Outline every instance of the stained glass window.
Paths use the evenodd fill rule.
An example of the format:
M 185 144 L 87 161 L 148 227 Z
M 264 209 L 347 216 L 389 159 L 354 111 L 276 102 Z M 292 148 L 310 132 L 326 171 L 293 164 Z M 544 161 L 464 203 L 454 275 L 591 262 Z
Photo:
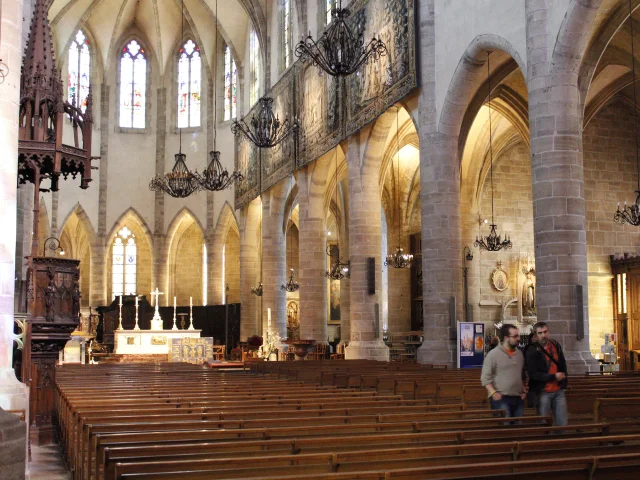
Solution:
M 112 296 L 115 298 L 120 295 L 131 295 L 136 293 L 136 276 L 137 254 L 137 248 L 135 240 L 135 235 L 125 225 L 116 235 L 112 248 Z
M 146 81 L 147 67 L 147 61 L 145 57 L 145 51 L 136 40 L 132 40 L 129 44 L 123 48 L 120 63 L 120 118 L 119 123 L 120 127 L 131 128 L 145 128 Z
M 224 121 L 229 120 L 236 117 L 237 89 L 237 69 L 235 61 L 231 54 L 229 46 L 225 46 L 224 53 L 225 70 L 224 87 Z
M 180 128 L 200 126 L 201 77 L 201 59 L 199 48 L 192 40 L 188 40 L 180 49 L 179 53 L 178 72 L 178 127 Z
M 332 15 L 331 13 L 332 9 L 336 8 L 336 0 L 325 0 L 326 10 L 326 25 L 330 24 L 332 19 Z
M 252 106 L 257 102 L 259 94 L 260 68 L 260 51 L 258 38 L 255 30 L 252 30 L 250 37 L 250 105 Z
M 281 30 L 283 37 L 282 36 L 283 56 L 283 65 L 284 69 L 288 68 L 291 64 L 292 58 L 292 25 L 291 4 L 291 0 L 283 0 L 282 7 L 282 26 Z
M 84 33 L 79 30 L 70 46 L 68 56 L 68 101 L 80 107 L 83 112 L 86 110 L 90 81 L 90 52 L 89 43 Z

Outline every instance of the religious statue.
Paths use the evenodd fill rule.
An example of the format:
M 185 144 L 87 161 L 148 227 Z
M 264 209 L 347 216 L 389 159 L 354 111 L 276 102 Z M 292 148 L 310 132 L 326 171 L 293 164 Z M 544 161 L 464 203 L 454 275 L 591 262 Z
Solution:
M 535 290 L 535 285 L 536 281 L 535 272 L 535 268 L 523 268 L 523 273 L 525 277 L 522 288 L 522 316 L 536 316 Z

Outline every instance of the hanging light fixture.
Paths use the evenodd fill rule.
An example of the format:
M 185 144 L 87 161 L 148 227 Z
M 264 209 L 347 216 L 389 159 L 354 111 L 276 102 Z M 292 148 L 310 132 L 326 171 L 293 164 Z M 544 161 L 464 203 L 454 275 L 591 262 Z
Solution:
M 340 280 L 344 278 L 348 278 L 350 275 L 350 261 L 342 262 L 340 256 L 340 251 L 338 245 L 327 245 L 326 250 L 327 256 L 334 260 L 330 263 L 330 269 L 325 272 L 325 277 L 334 280 Z M 334 150 L 335 168 L 335 203 L 337 209 L 338 203 L 338 172 L 337 149 L 337 145 Z M 337 223 L 337 217 L 336 219 L 336 225 Z
M 232 133 L 237 137 L 244 136 L 256 146 L 259 148 L 271 148 L 276 146 L 286 139 L 290 134 L 296 134 L 299 128 L 299 124 L 296 117 L 292 123 L 288 118 L 282 121 L 273 113 L 273 98 L 265 96 L 258 99 L 259 109 L 251 118 L 248 124 L 242 119 L 234 121 L 231 126 Z M 268 8 L 269 1 L 266 2 L 266 13 L 267 25 L 269 21 Z M 266 79 L 267 77 L 265 72 L 265 92 L 267 88 Z
M 491 228 L 489 236 L 478 238 L 477 236 L 473 246 L 489 251 L 498 251 L 502 249 L 512 249 L 512 243 L 506 234 L 504 240 L 502 240 L 500 235 L 497 234 L 496 229 L 497 226 L 494 220 L 494 198 L 493 175 L 493 161 L 492 138 L 491 100 L 491 91 L 490 56 L 491 52 L 487 52 L 488 89 L 489 93 L 488 95 L 489 121 L 489 132 L 490 168 L 491 190 L 491 199 L 492 221 L 490 225 Z
M 281 289 L 290 292 L 296 292 L 299 288 L 299 283 L 294 280 L 294 270 L 292 267 L 290 270 L 290 275 L 289 279 L 287 283 L 281 285 Z M 287 255 L 289 258 L 289 262 L 291 265 L 291 261 L 289 245 L 287 245 Z M 291 242 L 286 242 L 289 243 Z
M 186 155 L 182 153 L 181 149 L 182 143 L 182 128 L 179 128 L 179 151 L 175 156 L 175 163 L 172 171 L 163 175 L 157 174 L 150 182 L 149 186 L 150 190 L 158 192 L 163 192 L 175 198 L 185 198 L 196 192 L 201 188 L 197 175 L 189 171 L 185 163 Z M 182 2 L 182 22 L 181 26 L 182 38 L 184 38 L 184 0 Z
M 384 263 L 385 266 L 390 266 L 394 268 L 410 268 L 413 262 L 413 255 L 404 253 L 401 245 L 400 204 L 399 184 L 400 170 L 400 161 L 399 130 L 399 107 L 396 107 L 396 132 L 397 154 L 397 160 L 396 191 L 398 210 L 398 226 L 397 230 L 398 238 L 398 244 L 395 252 L 388 254 Z
M 632 85 L 633 89 L 634 107 L 634 123 L 636 160 L 638 171 L 638 188 L 635 192 L 636 196 L 635 202 L 631 205 L 627 205 L 626 200 L 624 203 L 624 209 L 620 211 L 620 201 L 617 205 L 617 210 L 614 215 L 614 222 L 622 224 L 629 224 L 635 226 L 640 226 L 640 161 L 638 135 L 638 124 L 637 119 L 638 115 L 637 108 L 636 80 L 635 69 L 634 42 L 632 10 L 632 2 L 629 0 L 629 13 L 631 40 Z
M 362 29 L 358 22 L 353 22 L 356 26 L 354 32 L 346 23 L 351 14 L 350 8 L 342 8 L 342 1 L 339 0 L 338 7 L 331 10 L 332 21 L 316 43 L 310 33 L 306 39 L 300 41 L 296 47 L 295 54 L 303 61 L 310 61 L 329 75 L 336 77 L 346 77 L 358 71 L 364 65 L 388 53 L 385 43 L 374 35 L 371 41 L 365 46 Z
M 220 152 L 216 150 L 217 128 L 217 70 L 214 75 L 214 96 L 213 151 L 209 152 L 210 157 L 210 161 L 207 167 L 201 175 L 196 174 L 199 185 L 203 190 L 214 191 L 220 191 L 230 187 L 233 182 L 238 181 L 242 181 L 244 177 L 239 172 L 234 171 L 230 174 L 223 167 L 220 161 Z M 216 21 L 215 34 L 214 38 L 218 38 L 217 24 L 218 20 L 218 1 L 216 0 L 215 7 L 215 15 Z

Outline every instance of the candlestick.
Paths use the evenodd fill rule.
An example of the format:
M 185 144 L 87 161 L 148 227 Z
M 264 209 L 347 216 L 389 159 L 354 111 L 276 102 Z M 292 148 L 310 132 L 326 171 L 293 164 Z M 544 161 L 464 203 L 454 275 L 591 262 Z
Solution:
M 120 295 L 119 304 L 119 325 L 117 329 L 118 330 L 123 330 L 122 323 L 122 295 Z
M 138 312 L 139 306 L 138 299 L 139 301 L 138 295 L 136 295 L 135 300 L 135 311 L 136 309 L 135 318 L 135 323 L 134 330 L 140 330 L 140 328 L 138 322 Z
M 172 330 L 178 330 L 178 329 L 176 321 L 176 298 L 174 295 L 174 306 L 173 321 L 173 325 Z
M 190 305 L 190 325 L 188 329 L 189 330 L 195 330 L 193 326 L 192 308 L 192 305 Z

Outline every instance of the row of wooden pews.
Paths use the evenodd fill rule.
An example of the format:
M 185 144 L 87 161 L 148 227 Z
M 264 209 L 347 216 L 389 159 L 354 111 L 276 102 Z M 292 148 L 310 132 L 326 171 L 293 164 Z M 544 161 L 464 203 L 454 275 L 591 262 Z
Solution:
M 64 365 L 56 375 L 56 407 L 60 439 L 65 459 L 74 479 L 286 479 L 512 478 L 544 472 L 545 478 L 634 478 L 633 472 L 640 464 L 640 375 L 571 378 L 571 394 L 592 402 L 592 414 L 561 428 L 552 426 L 551 418 L 535 416 L 533 411 L 513 425 L 481 403 L 476 404 L 464 395 L 479 385 L 479 373 L 431 366 L 342 360 L 338 361 L 271 362 L 251 363 L 244 372 L 221 372 L 185 364 L 120 364 L 89 366 Z

